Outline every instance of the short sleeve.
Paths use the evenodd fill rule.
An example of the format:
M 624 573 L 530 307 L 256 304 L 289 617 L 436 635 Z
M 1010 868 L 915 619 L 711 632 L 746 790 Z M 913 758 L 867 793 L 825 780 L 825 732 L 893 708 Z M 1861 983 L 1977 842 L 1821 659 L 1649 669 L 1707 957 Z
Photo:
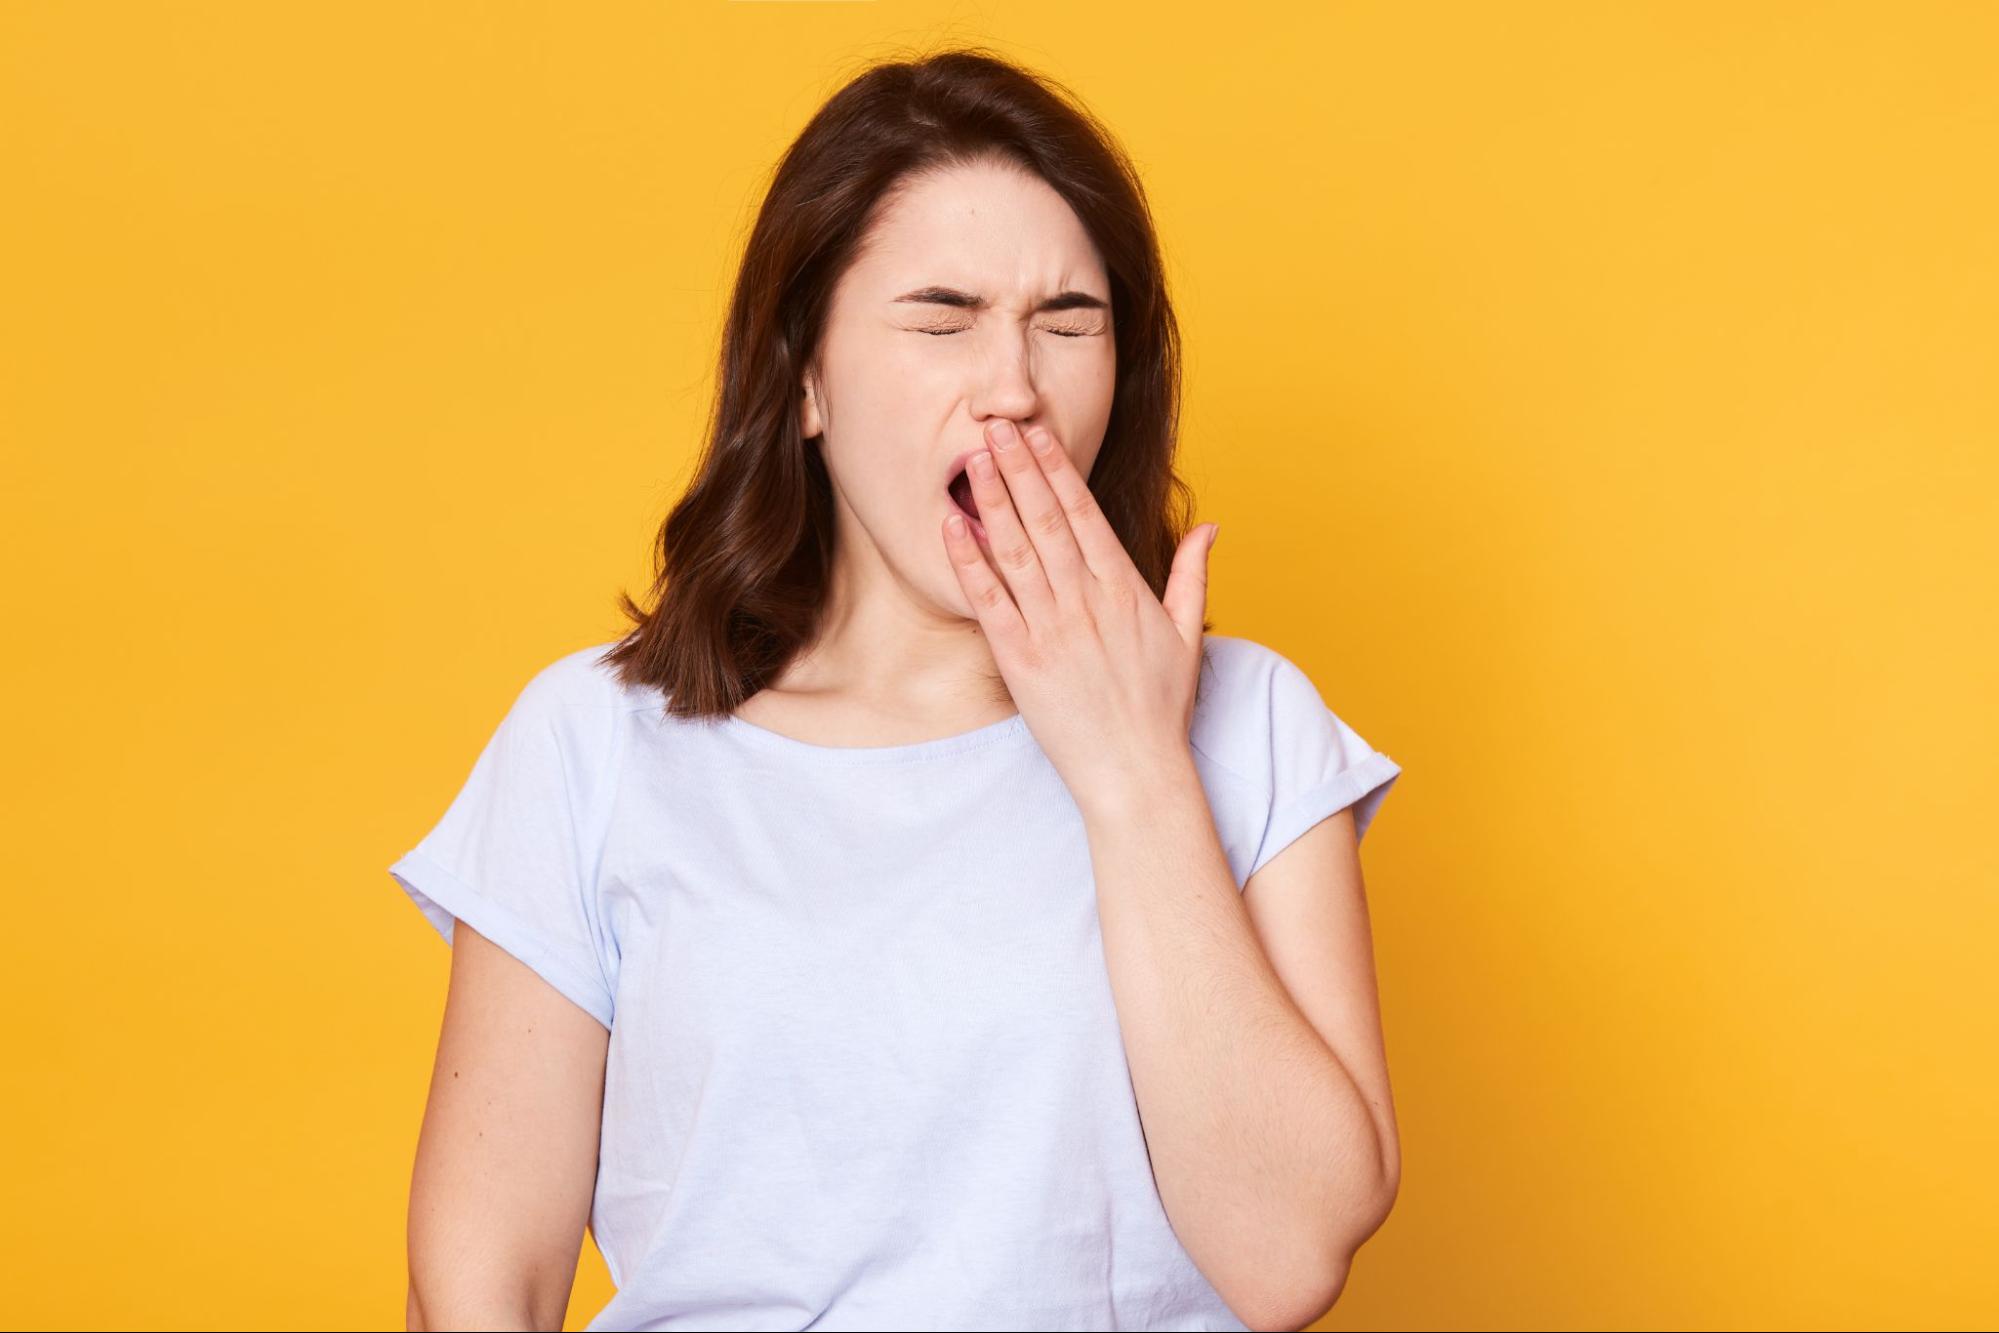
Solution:
M 457 920 L 464 920 L 606 1026 L 612 1023 L 614 986 L 604 962 L 603 931 L 595 899 L 594 858 L 586 854 L 583 830 L 596 824 L 586 805 L 599 777 L 601 724 L 576 690 L 577 659 L 570 658 L 545 667 L 526 684 L 478 756 L 466 780 L 436 825 L 388 871 L 448 944 Z
M 1371 746 L 1324 703 L 1315 685 L 1301 669 L 1277 652 L 1266 650 L 1270 669 L 1267 677 L 1269 818 L 1249 870 L 1251 875 L 1318 822 L 1352 805 L 1357 840 L 1363 836 L 1402 770 L 1397 763 Z

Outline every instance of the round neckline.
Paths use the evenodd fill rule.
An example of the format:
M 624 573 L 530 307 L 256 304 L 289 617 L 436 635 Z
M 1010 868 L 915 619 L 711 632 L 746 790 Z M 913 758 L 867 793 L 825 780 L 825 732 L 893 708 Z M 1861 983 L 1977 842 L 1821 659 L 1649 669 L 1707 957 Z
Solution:
M 900 762 L 948 756 L 1003 743 L 1033 739 L 1022 713 L 1016 712 L 1007 718 L 964 732 L 923 741 L 884 746 L 828 746 L 805 741 L 772 730 L 730 713 L 719 720 L 721 729 L 765 749 L 817 762 L 840 764 L 867 764 Z

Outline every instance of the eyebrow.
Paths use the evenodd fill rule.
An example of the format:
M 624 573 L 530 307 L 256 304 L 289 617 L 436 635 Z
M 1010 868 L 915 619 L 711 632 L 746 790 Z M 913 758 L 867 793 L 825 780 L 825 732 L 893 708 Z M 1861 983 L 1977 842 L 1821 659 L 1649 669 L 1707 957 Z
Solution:
M 930 285 L 906 293 L 894 299 L 895 303 L 914 303 L 931 304 L 971 310 L 983 310 L 991 305 L 985 297 L 944 286 Z M 1092 294 L 1076 290 L 1068 290 L 1042 301 L 1031 313 L 1077 309 L 1109 310 L 1109 303 Z

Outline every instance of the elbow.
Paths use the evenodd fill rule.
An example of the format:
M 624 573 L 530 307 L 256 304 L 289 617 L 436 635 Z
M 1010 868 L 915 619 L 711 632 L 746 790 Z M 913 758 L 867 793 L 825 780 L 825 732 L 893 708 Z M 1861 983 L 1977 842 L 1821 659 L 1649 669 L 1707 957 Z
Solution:
M 1385 1167 L 1373 1195 L 1373 1205 L 1367 1214 L 1367 1225 L 1354 1248 L 1374 1234 L 1386 1220 L 1393 1208 L 1399 1193 L 1400 1181 L 1399 1162 Z
M 548 1308 L 538 1312 L 527 1304 L 493 1299 L 489 1294 L 472 1292 L 432 1293 L 427 1300 L 420 1292 L 418 1284 L 413 1279 L 409 1286 L 406 1308 L 406 1323 L 410 1333 L 434 1329 L 557 1330 L 561 1329 L 564 1312 L 557 1306 L 551 1322 Z
M 1284 1288 L 1259 1299 L 1231 1305 L 1247 1327 L 1260 1333 L 1269 1330 L 1297 1333 L 1324 1317 L 1335 1305 L 1345 1285 L 1350 1266 L 1342 1264 L 1312 1283 L 1293 1281 Z
M 1384 1175 L 1365 1208 L 1356 1212 L 1337 1237 L 1320 1245 L 1318 1253 L 1329 1257 L 1315 1268 L 1313 1281 L 1292 1281 L 1252 1307 L 1243 1321 L 1254 1329 L 1302 1330 L 1330 1313 L 1344 1292 L 1359 1248 L 1379 1229 L 1393 1207 L 1400 1181 L 1393 1175 Z
M 1222 1294 L 1232 1310 L 1252 1330 L 1302 1330 L 1325 1316 L 1336 1304 L 1346 1286 L 1356 1252 L 1364 1237 L 1347 1228 L 1339 1236 L 1329 1238 L 1322 1232 L 1308 1244 L 1269 1245 L 1264 1251 L 1266 1262 L 1252 1280 L 1244 1276 Z M 1289 1239 L 1302 1242 L 1307 1233 L 1300 1227 L 1288 1233 Z
M 1335 1264 L 1334 1269 L 1322 1279 L 1321 1283 L 1307 1292 L 1308 1298 L 1302 1307 L 1291 1313 L 1297 1322 L 1287 1326 L 1294 1329 L 1303 1329 L 1322 1318 L 1333 1309 L 1343 1292 L 1351 1271 L 1351 1259 Z

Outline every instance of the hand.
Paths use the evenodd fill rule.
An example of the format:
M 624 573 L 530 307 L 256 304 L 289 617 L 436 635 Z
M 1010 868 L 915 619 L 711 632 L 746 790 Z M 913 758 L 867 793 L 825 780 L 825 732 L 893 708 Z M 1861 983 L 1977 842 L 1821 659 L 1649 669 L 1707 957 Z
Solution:
M 1164 597 L 1154 597 L 1060 442 L 1040 426 L 1023 436 L 1004 419 L 988 426 L 988 451 L 971 459 L 970 481 L 991 553 L 991 561 L 960 515 L 948 516 L 943 537 L 954 568 L 989 642 L 1000 671 L 1029 728 L 1081 807 L 1109 803 L 1189 758 L 1188 738 L 1201 662 L 1208 557 L 1218 526 L 1206 523 L 1189 534 L 1175 554 Z

